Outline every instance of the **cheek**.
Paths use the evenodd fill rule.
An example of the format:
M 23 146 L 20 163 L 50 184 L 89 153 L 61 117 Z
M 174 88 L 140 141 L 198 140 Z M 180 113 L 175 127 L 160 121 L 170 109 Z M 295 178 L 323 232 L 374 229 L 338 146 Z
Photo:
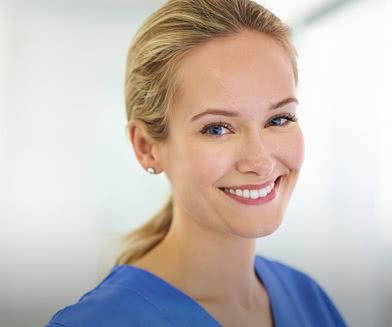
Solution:
M 182 137 L 180 142 L 178 142 L 174 145 L 170 146 L 170 156 L 167 161 L 170 165 L 170 172 L 168 172 L 173 179 L 173 182 L 180 180 L 189 182 L 192 184 L 193 188 L 198 185 L 212 185 L 220 178 L 229 171 L 232 164 L 230 153 L 224 145 L 218 146 L 214 145 L 214 140 L 203 140 L 191 138 L 184 138 Z
M 297 128 L 291 133 L 286 134 L 283 139 L 279 140 L 279 144 L 277 144 L 278 154 L 281 161 L 285 163 L 286 166 L 295 171 L 299 171 L 303 163 L 304 157 L 304 140 L 302 132 L 300 128 Z
M 200 184 L 212 184 L 228 171 L 230 170 L 231 165 L 230 152 L 224 151 L 225 147 L 223 146 L 220 147 L 205 141 L 201 141 L 197 142 L 191 143 L 185 150 L 188 169 L 187 173 L 192 175 L 197 180 L 196 182 Z

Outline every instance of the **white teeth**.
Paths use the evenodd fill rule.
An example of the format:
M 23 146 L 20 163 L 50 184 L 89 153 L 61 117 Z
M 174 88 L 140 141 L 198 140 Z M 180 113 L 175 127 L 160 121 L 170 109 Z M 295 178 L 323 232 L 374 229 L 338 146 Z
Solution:
M 256 190 L 252 190 L 244 189 L 246 190 L 236 189 L 232 189 L 224 188 L 224 191 L 242 197 L 247 198 L 256 199 L 260 197 L 264 197 L 268 195 L 273 189 L 275 185 L 274 181 L 273 183 L 262 189 Z
M 250 198 L 250 191 L 246 189 L 244 190 L 243 191 L 243 197 L 246 198 Z
M 259 195 L 261 197 L 265 197 L 269 192 L 265 189 L 261 189 L 257 191 L 256 191 Z
M 250 193 L 250 198 L 255 199 L 257 199 L 259 196 L 259 191 L 257 190 L 251 190 Z

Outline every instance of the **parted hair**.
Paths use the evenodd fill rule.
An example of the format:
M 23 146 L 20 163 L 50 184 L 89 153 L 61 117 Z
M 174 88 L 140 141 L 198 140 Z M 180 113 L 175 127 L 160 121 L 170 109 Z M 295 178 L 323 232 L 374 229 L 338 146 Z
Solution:
M 178 87 L 176 83 L 176 69 L 181 63 L 181 59 L 188 51 L 202 43 L 217 38 L 233 35 L 245 30 L 257 31 L 273 38 L 285 49 L 290 59 L 296 84 L 298 79 L 295 47 L 292 42 L 292 34 L 290 28 L 271 12 L 256 2 L 249 0 L 168 0 L 144 22 L 134 37 L 128 52 L 125 79 L 125 103 L 128 123 L 137 120 L 143 123 L 149 136 L 154 141 L 164 141 L 169 131 L 168 125 L 170 114 Z M 125 235 L 123 239 L 124 248 L 115 261 L 115 265 L 131 264 L 151 250 L 164 238 L 170 228 L 173 212 L 173 200 L 171 196 L 160 210 L 143 225 Z

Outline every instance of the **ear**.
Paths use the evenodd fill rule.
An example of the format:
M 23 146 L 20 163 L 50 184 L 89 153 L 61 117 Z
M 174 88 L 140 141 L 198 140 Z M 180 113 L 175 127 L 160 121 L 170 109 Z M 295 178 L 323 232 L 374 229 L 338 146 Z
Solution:
M 136 157 L 138 161 L 145 170 L 149 168 L 153 168 L 156 174 L 157 173 L 161 172 L 160 162 L 158 153 L 157 149 L 158 145 L 157 142 L 152 139 L 147 132 L 147 128 L 143 122 L 138 120 L 133 121 L 129 122 L 128 127 L 129 136 L 135 152 Z

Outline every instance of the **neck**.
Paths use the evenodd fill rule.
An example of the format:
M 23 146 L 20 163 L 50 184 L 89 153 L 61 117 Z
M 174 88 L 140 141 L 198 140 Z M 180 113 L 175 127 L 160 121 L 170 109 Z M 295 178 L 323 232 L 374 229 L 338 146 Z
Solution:
M 247 309 L 254 307 L 259 294 L 261 284 L 254 270 L 255 240 L 239 237 L 231 234 L 215 231 L 203 225 L 193 218 L 185 215 L 180 215 L 175 211 L 171 227 L 166 237 L 151 251 L 134 265 L 150 271 L 198 301 L 203 301 L 223 302 L 227 304 L 238 305 Z

